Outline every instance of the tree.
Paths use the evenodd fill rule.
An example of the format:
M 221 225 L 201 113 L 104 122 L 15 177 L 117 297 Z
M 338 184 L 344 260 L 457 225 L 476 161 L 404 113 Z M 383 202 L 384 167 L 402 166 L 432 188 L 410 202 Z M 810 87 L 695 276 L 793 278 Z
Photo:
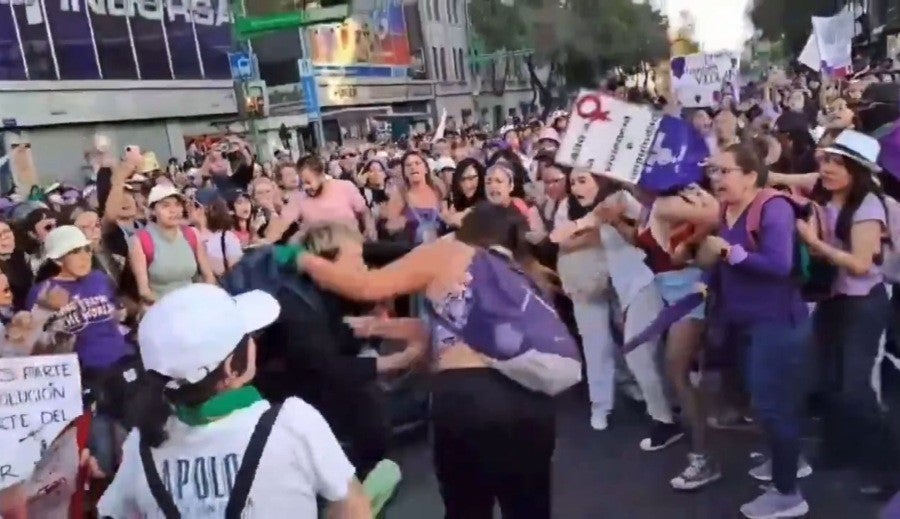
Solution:
M 628 73 L 636 72 L 668 55 L 667 20 L 647 3 L 639 4 L 629 0 L 519 0 L 512 6 L 502 4 L 500 0 L 471 0 L 470 5 L 470 19 L 487 52 L 528 48 L 535 51 L 525 59 L 535 94 L 547 110 L 552 96 L 553 78 L 558 74 L 564 77 L 568 87 L 594 87 L 601 76 L 613 69 Z M 546 83 L 540 79 L 536 69 L 549 67 L 550 75 Z
M 812 30 L 810 16 L 831 16 L 837 13 L 839 8 L 834 1 L 820 0 L 755 0 L 750 12 L 751 20 L 757 28 L 761 30 L 763 38 L 775 42 L 783 41 L 784 48 L 788 55 L 798 56 L 802 50 Z

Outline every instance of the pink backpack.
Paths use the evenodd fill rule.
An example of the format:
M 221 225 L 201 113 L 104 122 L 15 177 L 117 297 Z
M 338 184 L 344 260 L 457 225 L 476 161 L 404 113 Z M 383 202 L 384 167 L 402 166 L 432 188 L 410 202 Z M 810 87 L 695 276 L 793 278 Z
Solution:
M 141 229 L 135 232 L 146 259 L 146 263 L 148 268 L 153 261 L 155 252 L 155 247 L 152 236 L 147 229 Z M 190 226 L 181 226 L 181 230 L 183 235 L 189 244 L 194 254 L 195 260 L 197 260 L 197 252 L 199 245 L 198 237 L 195 231 Z
M 823 207 L 807 198 L 797 194 L 772 188 L 764 188 L 755 198 L 748 209 L 746 225 L 752 249 L 757 249 L 763 207 L 765 203 L 774 198 L 779 197 L 783 198 L 789 202 L 798 214 L 798 218 L 805 218 L 814 215 L 820 237 L 827 238 L 829 229 Z

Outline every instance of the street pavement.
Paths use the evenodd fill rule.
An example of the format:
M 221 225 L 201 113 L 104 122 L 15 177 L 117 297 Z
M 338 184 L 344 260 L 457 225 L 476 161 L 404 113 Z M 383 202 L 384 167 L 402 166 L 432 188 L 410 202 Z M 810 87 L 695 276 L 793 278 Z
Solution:
M 758 483 L 746 474 L 752 466 L 751 453 L 762 449 L 761 437 L 751 432 L 714 432 L 711 438 L 713 450 L 723 469 L 723 479 L 696 493 L 677 493 L 669 487 L 668 480 L 685 467 L 686 442 L 682 441 L 661 452 L 647 453 L 640 450 L 638 443 L 647 431 L 646 418 L 634 404 L 620 402 L 612 416 L 610 430 L 599 432 L 590 429 L 586 394 L 579 389 L 562 396 L 559 403 L 557 447 L 554 462 L 554 519 L 731 519 L 740 517 L 738 506 L 759 494 Z M 420 438 L 397 448 L 394 454 L 404 473 L 404 479 L 395 498 L 384 514 L 387 519 L 441 519 L 443 510 L 431 463 L 431 451 L 426 439 Z M 800 483 L 811 508 L 809 519 L 875 519 L 878 514 L 878 506 L 856 494 L 856 480 L 852 472 L 817 472 Z M 813 440 L 808 439 L 805 448 L 814 451 Z

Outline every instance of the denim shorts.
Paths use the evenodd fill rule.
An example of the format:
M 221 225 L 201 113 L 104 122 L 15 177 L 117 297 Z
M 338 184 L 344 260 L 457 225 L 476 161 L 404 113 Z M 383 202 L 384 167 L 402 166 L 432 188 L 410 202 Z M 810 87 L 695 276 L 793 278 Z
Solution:
M 656 283 L 663 299 L 667 306 L 671 305 L 683 298 L 695 292 L 697 288 L 697 284 L 701 282 L 702 276 L 702 271 L 698 268 L 692 267 L 688 267 L 681 270 L 660 273 L 655 276 Z M 697 319 L 702 320 L 705 316 L 705 302 L 695 308 L 686 316 L 682 319 Z

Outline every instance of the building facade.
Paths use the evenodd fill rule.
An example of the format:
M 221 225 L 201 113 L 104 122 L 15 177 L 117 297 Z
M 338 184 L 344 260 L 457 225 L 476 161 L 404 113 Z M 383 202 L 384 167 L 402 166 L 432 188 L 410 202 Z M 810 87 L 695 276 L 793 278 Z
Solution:
M 277 134 L 282 125 L 295 131 L 292 149 L 308 148 L 314 144 L 299 79 L 298 59 L 308 55 L 315 65 L 318 96 L 328 141 L 341 142 L 346 136 L 363 137 L 376 119 L 388 119 L 398 128 L 426 119 L 433 120 L 434 84 L 421 73 L 418 79 L 405 12 L 411 8 L 399 0 L 356 0 L 351 17 L 342 22 L 287 30 L 251 40 L 249 48 L 257 58 L 259 76 L 267 83 L 268 117 L 250 123 L 240 117 L 227 53 L 233 49 L 231 3 L 223 0 L 0 0 L 0 162 L 11 142 L 30 141 L 38 168 L 46 179 L 83 183 L 89 168 L 79 161 L 95 133 L 106 134 L 119 149 L 133 143 L 155 153 L 160 161 L 185 155 L 186 146 L 192 138 L 228 132 L 242 134 L 256 141 L 264 158 L 283 145 Z
M 321 24 L 297 31 L 288 31 L 253 40 L 253 49 L 259 60 L 260 76 L 267 83 L 272 118 L 286 117 L 293 118 L 294 125 L 288 124 L 308 149 L 313 145 L 313 133 L 306 119 L 307 107 L 299 82 L 297 59 L 306 55 L 312 62 L 326 141 L 333 143 L 362 140 L 371 135 L 376 128 L 391 127 L 395 137 L 408 132 L 411 126 L 433 120 L 434 86 L 423 69 L 421 32 L 416 6 L 399 0 L 354 0 L 350 17 L 341 22 Z
M 421 20 L 424 46 L 423 59 L 426 65 L 428 77 L 434 81 L 436 114 L 441 114 L 446 109 L 448 116 L 463 124 L 481 122 L 497 128 L 509 117 L 526 113 L 533 96 L 521 56 L 511 57 L 498 56 L 495 61 L 474 64 L 470 59 L 470 43 L 473 35 L 466 0 L 418 0 L 418 14 Z
M 167 0 L 131 2 L 108 0 L 0 0 L 0 115 L 3 143 L 22 139 L 31 143 L 38 171 L 48 179 L 82 182 L 87 168 L 78 162 L 94 133 L 107 134 L 118 147 L 139 143 L 143 148 L 155 152 L 160 160 L 184 156 L 185 138 L 217 132 L 236 115 L 236 103 L 227 54 L 231 46 L 231 12 L 227 0 Z

